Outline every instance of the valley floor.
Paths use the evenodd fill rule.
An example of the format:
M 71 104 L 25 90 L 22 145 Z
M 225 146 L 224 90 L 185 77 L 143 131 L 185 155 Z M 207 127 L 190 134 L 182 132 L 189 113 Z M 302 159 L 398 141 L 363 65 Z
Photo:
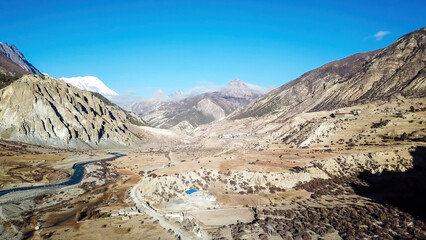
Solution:
M 231 138 L 218 138 L 223 132 L 205 132 L 203 137 L 194 136 L 195 141 L 188 143 L 151 143 L 129 150 L 119 150 L 127 155 L 112 161 L 98 161 L 86 166 L 86 173 L 81 183 L 73 186 L 7 194 L 0 197 L 0 234 L 3 239 L 227 239 L 420 239 L 426 238 L 426 156 L 426 113 L 422 111 L 409 111 L 410 103 L 399 104 L 398 114 L 384 107 L 365 106 L 364 112 L 377 110 L 377 115 L 345 118 L 321 118 L 331 113 L 317 113 L 315 120 L 304 121 L 282 136 L 267 139 L 268 133 Z M 109 151 L 72 151 L 39 147 L 11 142 L 0 142 L 0 180 L 2 189 L 60 182 L 72 176 L 72 166 L 78 162 L 107 158 Z

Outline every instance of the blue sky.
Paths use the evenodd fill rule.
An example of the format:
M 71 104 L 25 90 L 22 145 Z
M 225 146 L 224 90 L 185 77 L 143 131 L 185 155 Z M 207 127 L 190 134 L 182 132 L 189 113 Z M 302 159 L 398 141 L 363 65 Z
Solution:
M 94 0 L 50 1 L 46 0 L 28 1 L 0 1 L 0 41 L 16 45 L 25 55 L 30 62 L 42 71 L 56 77 L 68 77 L 90 75 L 99 77 L 106 85 L 122 95 L 131 94 L 148 97 L 157 89 L 161 89 L 167 94 L 180 90 L 186 90 L 207 81 L 222 86 L 233 79 L 237 79 L 264 86 L 280 86 L 308 71 L 331 61 L 356 53 L 385 47 L 401 36 L 426 25 L 426 3 L 422 1 L 231 1 L 124 1 Z M 374 37 L 382 30 L 382 37 Z

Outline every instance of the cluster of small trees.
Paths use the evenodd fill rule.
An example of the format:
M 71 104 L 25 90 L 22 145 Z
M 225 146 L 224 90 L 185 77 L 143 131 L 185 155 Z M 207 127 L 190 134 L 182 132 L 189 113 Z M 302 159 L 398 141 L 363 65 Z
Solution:
M 0 89 L 1 89 L 9 85 L 13 82 L 18 79 L 18 77 L 7 75 L 0 73 Z
M 347 239 L 353 239 L 370 238 L 378 235 L 380 239 L 409 238 L 425 239 L 425 235 L 426 226 L 422 221 L 414 220 L 410 215 L 400 211 L 396 208 L 373 203 L 369 203 L 364 206 L 354 205 L 350 204 L 341 206 L 331 207 L 311 207 L 285 210 L 281 209 L 263 209 L 259 215 L 268 216 L 263 219 L 258 219 L 251 223 L 246 224 L 240 223 L 232 226 L 231 232 L 234 239 L 240 239 L 244 234 L 246 229 L 250 232 L 256 231 L 257 226 L 267 233 L 272 229 L 284 239 L 290 235 L 294 238 L 309 239 L 313 239 L 311 235 L 316 234 L 323 237 L 327 234 L 337 231 L 342 238 Z
M 363 205 L 356 204 L 350 200 L 341 200 L 349 202 L 342 205 L 332 206 L 333 205 L 319 207 L 301 206 L 290 209 L 270 208 L 266 208 L 256 211 L 256 219 L 251 223 L 241 223 L 231 226 L 231 232 L 234 239 L 241 239 L 246 232 L 257 232 L 264 238 L 266 237 L 265 233 L 270 233 L 272 228 L 274 233 L 278 234 L 283 238 L 314 239 L 314 234 L 323 237 L 330 233 L 337 231 L 340 236 L 344 239 L 359 239 L 366 238 L 393 239 L 398 238 L 411 239 L 415 238 L 420 239 L 426 239 L 426 223 L 415 219 L 409 214 L 404 212 L 393 206 L 380 204 L 373 202 L 363 202 Z M 309 201 L 320 203 L 317 199 L 324 195 L 328 195 L 337 199 L 344 195 L 354 195 L 355 193 L 351 185 L 365 185 L 366 183 L 356 177 L 340 177 L 327 180 L 321 179 L 315 179 L 307 183 L 300 184 L 295 188 L 304 189 L 313 193 L 312 197 Z

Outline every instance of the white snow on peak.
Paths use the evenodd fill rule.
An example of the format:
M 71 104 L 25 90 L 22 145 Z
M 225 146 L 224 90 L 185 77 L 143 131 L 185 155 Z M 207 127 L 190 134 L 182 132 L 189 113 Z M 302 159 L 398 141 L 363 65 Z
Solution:
M 99 78 L 92 76 L 79 76 L 77 77 L 72 77 L 68 78 L 62 77 L 60 79 L 82 90 L 85 90 L 99 93 L 105 96 L 117 96 L 118 94 L 114 91 L 107 87 Z
M 236 93 L 239 91 L 243 91 L 256 92 L 260 94 L 265 94 L 275 88 L 273 87 L 265 87 L 249 83 L 244 82 L 238 79 L 234 79 L 236 80 L 233 80 L 226 85 L 222 87 L 221 88 L 222 91 L 236 91 Z
M 169 100 L 169 96 L 168 96 L 160 89 L 159 89 L 153 94 L 152 99 L 154 100 L 161 101 L 165 101 Z

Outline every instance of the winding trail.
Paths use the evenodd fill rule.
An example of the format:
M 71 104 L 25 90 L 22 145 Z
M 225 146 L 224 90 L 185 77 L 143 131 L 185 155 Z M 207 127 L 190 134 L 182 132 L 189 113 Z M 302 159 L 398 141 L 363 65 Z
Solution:
M 196 235 L 181 228 L 181 226 L 169 220 L 156 211 L 150 207 L 146 201 L 140 200 L 144 199 L 141 195 L 139 190 L 139 186 L 141 183 L 143 179 L 141 179 L 141 181 L 131 188 L 130 192 L 130 196 L 135 203 L 137 208 L 153 218 L 158 221 L 161 226 L 166 229 L 170 229 L 181 238 L 178 239 L 187 240 L 194 240 L 201 239 L 196 236 Z

